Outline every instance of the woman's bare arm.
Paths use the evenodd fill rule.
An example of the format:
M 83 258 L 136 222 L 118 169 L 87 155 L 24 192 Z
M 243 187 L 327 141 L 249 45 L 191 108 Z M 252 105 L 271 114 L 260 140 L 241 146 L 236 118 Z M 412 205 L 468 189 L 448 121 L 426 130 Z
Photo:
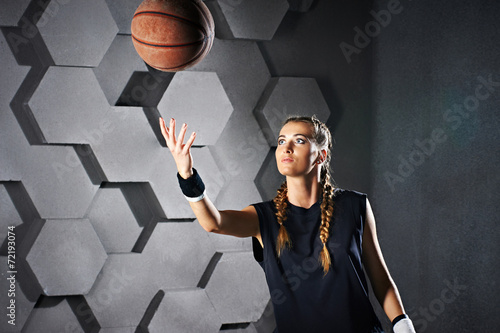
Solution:
M 384 260 L 379 244 L 376 231 L 375 220 L 368 198 L 366 201 L 366 218 L 363 236 L 363 248 L 362 259 L 368 276 L 372 285 L 373 289 L 375 295 L 391 322 L 395 317 L 405 313 L 397 287 L 391 277 Z
M 256 237 L 262 243 L 261 239 L 257 212 L 253 206 L 249 206 L 240 211 L 232 210 L 218 211 L 207 195 L 202 200 L 189 203 L 200 224 L 206 231 L 240 237 Z M 192 165 L 193 161 L 190 149 L 197 134 L 193 132 L 184 145 L 183 143 L 187 129 L 187 124 L 183 124 L 177 138 L 175 136 L 175 119 L 170 119 L 170 128 L 166 126 L 164 120 L 160 118 L 160 125 L 161 131 L 176 163 L 179 174 L 182 178 L 187 179 L 193 175 Z

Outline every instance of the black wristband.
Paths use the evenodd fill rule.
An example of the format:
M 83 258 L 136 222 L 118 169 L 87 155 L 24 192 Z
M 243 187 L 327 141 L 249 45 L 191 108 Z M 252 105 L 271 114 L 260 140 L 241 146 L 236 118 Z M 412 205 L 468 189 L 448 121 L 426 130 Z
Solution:
M 409 317 L 405 314 L 402 314 L 398 316 L 393 319 L 392 323 L 392 327 L 394 327 L 395 324 L 401 320 L 406 319 L 404 318 L 408 318 Z
M 184 195 L 188 198 L 195 198 L 199 197 L 203 194 L 205 190 L 205 186 L 203 182 L 196 169 L 193 167 L 193 175 L 187 179 L 182 178 L 178 172 L 177 175 L 180 187 Z

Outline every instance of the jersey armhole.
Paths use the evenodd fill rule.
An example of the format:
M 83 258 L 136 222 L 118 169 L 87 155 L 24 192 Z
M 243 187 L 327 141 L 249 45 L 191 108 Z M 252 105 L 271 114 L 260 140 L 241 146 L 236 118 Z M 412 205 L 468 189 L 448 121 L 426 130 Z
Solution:
M 260 243 L 258 239 L 254 237 L 252 237 L 252 247 L 254 258 L 258 263 L 262 263 L 264 259 L 264 250 Z M 259 204 L 252 204 L 256 210 L 258 215 L 260 232 L 261 238 L 264 244 L 264 238 L 267 234 L 267 230 L 264 230 L 262 214 L 261 209 L 258 205 Z
M 362 194 L 361 197 L 360 208 L 361 222 L 361 228 L 362 232 L 364 232 L 366 219 L 366 206 L 367 196 L 366 194 Z

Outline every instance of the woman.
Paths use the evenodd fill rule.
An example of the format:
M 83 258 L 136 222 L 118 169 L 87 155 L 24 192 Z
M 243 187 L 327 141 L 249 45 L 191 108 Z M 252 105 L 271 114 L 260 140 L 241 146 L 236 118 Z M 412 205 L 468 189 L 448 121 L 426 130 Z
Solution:
M 218 211 L 205 193 L 204 184 L 193 166 L 190 150 L 197 134 L 193 132 L 184 145 L 187 127 L 184 123 L 176 140 L 175 133 L 175 119 L 170 119 L 170 127 L 160 118 L 161 131 L 177 165 L 179 184 L 199 222 L 206 231 L 240 237 L 254 237 L 254 256 L 264 270 L 273 304 L 277 327 L 275 332 L 382 332 L 381 326 L 368 299 L 367 284 L 364 275 L 365 269 L 375 294 L 392 324 L 395 333 L 415 332 L 411 321 L 406 315 L 397 289 L 387 269 L 377 240 L 374 217 L 366 194 L 334 188 L 330 180 L 331 135 L 326 125 L 314 117 L 290 117 L 284 124 L 278 137 L 276 155 L 278 171 L 287 178 L 274 200 L 251 205 L 240 211 L 229 210 Z

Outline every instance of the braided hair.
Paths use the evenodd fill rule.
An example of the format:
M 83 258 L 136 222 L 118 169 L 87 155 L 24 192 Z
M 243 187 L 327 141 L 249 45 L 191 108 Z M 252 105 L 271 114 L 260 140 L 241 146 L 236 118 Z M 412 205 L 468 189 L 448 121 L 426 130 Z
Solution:
M 327 274 L 331 265 L 331 257 L 326 245 L 330 232 L 330 222 L 332 218 L 334 206 L 333 198 L 334 196 L 334 188 L 330 173 L 330 166 L 332 143 L 331 133 L 326 125 L 315 117 L 294 116 L 289 118 L 284 122 L 283 126 L 290 122 L 302 122 L 310 124 L 313 128 L 313 136 L 312 138 L 321 149 L 326 149 L 327 154 L 322 166 L 320 174 L 320 180 L 323 190 L 323 197 L 321 207 L 320 240 L 323 246 L 318 259 L 323 268 L 324 274 Z M 281 255 L 284 249 L 291 248 L 291 239 L 284 225 L 287 215 L 287 194 L 288 192 L 286 180 L 278 190 L 276 196 L 273 200 L 276 208 L 276 215 L 279 226 L 280 224 L 276 245 L 276 249 L 278 257 Z

